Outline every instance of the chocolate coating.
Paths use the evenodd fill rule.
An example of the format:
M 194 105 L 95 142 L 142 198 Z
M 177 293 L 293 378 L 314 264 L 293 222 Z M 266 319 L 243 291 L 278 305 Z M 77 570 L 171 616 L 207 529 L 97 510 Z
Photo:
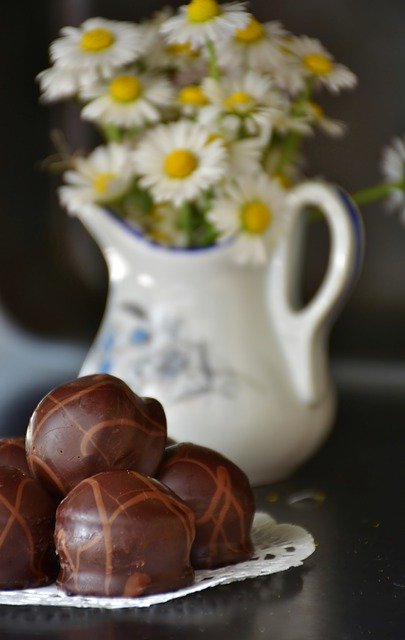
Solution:
M 58 585 L 69 594 L 130 597 L 179 589 L 192 583 L 194 575 L 190 562 L 190 549 L 195 535 L 194 516 L 190 509 L 169 490 L 157 481 L 133 471 L 111 471 L 101 473 L 84 480 L 73 489 L 59 505 L 56 518 L 55 541 L 60 560 L 61 568 L 57 581 Z
M 253 550 L 250 534 L 255 508 L 254 497 L 248 480 L 244 472 L 232 462 L 217 452 L 205 447 L 189 443 L 181 443 L 166 449 L 165 455 L 156 477 L 184 501 L 192 510 L 196 517 L 196 535 L 191 554 L 191 561 L 194 568 L 212 568 L 247 560 L 251 557 Z
M 97 374 L 79 378 L 54 389 L 44 397 L 33 413 L 27 432 L 26 443 L 28 464 L 33 474 L 51 491 L 61 496 L 65 495 L 83 479 L 103 471 L 115 469 L 132 469 L 148 475 L 153 475 L 162 457 L 166 441 L 166 418 L 161 404 L 155 399 L 138 397 L 121 379 L 105 374 Z
M 9 438 L 4 438 L 0 439 L 0 466 L 11 466 L 16 468 L 29 475 L 31 475 L 26 458 L 25 443 L 25 437 L 11 437 Z
M 57 501 L 45 491 L 39 482 L 16 468 L 4 466 L 0 468 L 0 589 L 15 589 L 42 586 L 53 581 L 57 572 L 57 561 L 53 541 L 54 524 Z

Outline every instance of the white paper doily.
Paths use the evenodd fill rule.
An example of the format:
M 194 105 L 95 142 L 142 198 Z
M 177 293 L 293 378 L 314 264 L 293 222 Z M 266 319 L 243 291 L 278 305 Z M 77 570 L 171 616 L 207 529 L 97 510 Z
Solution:
M 219 585 L 284 571 L 292 567 L 300 566 L 303 562 L 315 549 L 313 537 L 304 529 L 298 526 L 289 524 L 278 524 L 266 513 L 256 512 L 252 529 L 252 538 L 254 546 L 254 554 L 251 560 L 217 569 L 196 571 L 194 585 L 172 592 L 134 598 L 121 598 L 69 596 L 58 590 L 55 585 L 39 588 L 20 590 L 0 591 L 0 605 L 35 605 L 115 609 L 124 608 L 145 607 L 183 597 L 202 590 Z

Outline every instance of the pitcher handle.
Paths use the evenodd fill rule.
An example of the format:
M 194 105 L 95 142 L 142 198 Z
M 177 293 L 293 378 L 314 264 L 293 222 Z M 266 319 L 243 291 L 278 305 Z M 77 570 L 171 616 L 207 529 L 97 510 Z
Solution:
M 330 387 L 330 381 L 327 365 L 326 340 L 330 324 L 345 301 L 360 272 L 363 254 L 363 225 L 359 212 L 347 193 L 338 187 L 320 182 L 312 181 L 294 187 L 287 196 L 287 218 L 290 229 L 275 251 L 268 271 L 267 284 L 269 311 L 291 379 L 293 388 L 301 401 L 307 404 L 315 404 L 321 400 Z M 293 238 L 300 216 L 307 205 L 316 205 L 326 218 L 331 238 L 329 262 L 323 281 L 313 298 L 304 308 L 297 310 L 293 308 L 292 300 L 293 268 L 294 258 Z

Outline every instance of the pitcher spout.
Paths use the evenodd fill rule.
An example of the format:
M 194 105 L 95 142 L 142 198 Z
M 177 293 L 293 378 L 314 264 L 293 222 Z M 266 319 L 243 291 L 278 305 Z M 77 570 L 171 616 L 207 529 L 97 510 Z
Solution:
M 131 233 L 126 222 L 120 219 L 114 214 L 107 209 L 99 207 L 84 207 L 81 211 L 76 214 L 86 229 L 97 243 L 106 261 L 111 279 L 121 279 L 124 274 L 127 270 L 127 266 L 134 257 L 134 248 Z
M 100 249 L 103 253 L 110 247 L 112 242 L 121 242 L 125 231 L 121 226 L 115 215 L 111 213 L 106 209 L 95 206 L 85 206 L 75 213 L 90 234 L 97 243 Z

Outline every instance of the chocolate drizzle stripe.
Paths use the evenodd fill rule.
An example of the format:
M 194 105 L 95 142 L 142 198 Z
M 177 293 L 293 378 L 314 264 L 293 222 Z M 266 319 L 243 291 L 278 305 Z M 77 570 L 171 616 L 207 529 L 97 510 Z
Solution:
M 107 515 L 106 509 L 103 500 L 99 484 L 94 479 L 90 478 L 85 480 L 90 486 L 93 492 L 95 503 L 99 516 L 103 531 L 103 537 L 105 552 L 105 580 L 104 584 L 105 592 L 108 596 L 110 593 L 110 585 L 112 576 L 113 566 L 112 557 L 113 549 L 111 531 L 111 522 Z
M 122 503 L 113 513 L 109 519 L 111 525 L 119 515 L 131 507 L 144 502 L 147 500 L 156 500 L 164 504 L 167 509 L 178 516 L 179 516 L 187 535 L 187 540 L 191 545 L 191 528 L 189 524 L 188 518 L 183 518 L 183 514 L 179 514 L 181 510 L 178 507 L 178 501 L 176 501 L 167 495 L 156 491 L 156 489 L 144 491 Z M 186 516 L 187 512 L 185 512 Z
M 72 425 L 76 427 L 81 433 L 85 438 L 88 432 L 88 431 L 83 428 L 80 424 L 70 413 L 66 407 L 66 403 L 60 403 L 58 400 L 51 396 L 48 396 L 53 402 L 58 404 L 58 407 L 54 408 L 62 409 L 70 421 Z M 93 441 L 92 442 L 93 446 L 104 460 L 108 466 L 109 463 L 107 456 L 101 448 Z M 79 395 L 83 396 L 83 393 Z M 71 401 L 73 397 L 70 397 Z M 93 389 L 94 387 L 90 388 Z
M 3 495 L 0 495 L 0 500 L 9 511 L 10 515 L 5 528 L 1 537 L 0 548 L 1 548 L 13 523 L 16 521 L 20 524 L 26 536 L 30 552 L 30 568 L 36 576 L 41 576 L 43 574 L 38 571 L 34 565 L 34 557 L 35 551 L 33 538 L 30 530 L 20 512 L 20 508 L 24 490 L 24 488 L 31 480 L 28 478 L 24 478 L 20 483 L 17 490 L 15 504 L 11 504 Z
M 43 469 L 48 476 L 52 483 L 57 486 L 62 495 L 65 493 L 64 487 L 58 477 L 47 463 L 42 460 L 34 454 L 30 454 L 27 458 L 29 462 L 37 465 Z
M 20 513 L 20 508 L 23 492 L 24 485 L 27 483 L 28 479 L 20 483 L 17 490 L 16 494 L 16 498 L 15 505 L 12 505 L 4 496 L 0 494 L 0 500 L 6 508 L 9 511 L 10 515 L 5 526 L 4 527 L 0 537 L 0 550 L 3 545 L 7 537 L 9 531 L 15 520 L 24 528 L 25 523 Z M 32 541 L 31 534 L 29 537 L 30 541 Z M 31 550 L 33 550 L 33 546 L 30 545 Z
M 226 467 L 219 466 L 217 470 L 217 475 L 216 480 L 217 488 L 210 504 L 206 512 L 197 520 L 197 524 L 205 524 L 209 519 L 214 517 L 213 513 L 220 499 L 223 498 L 228 506 L 228 511 L 232 506 L 235 510 L 239 519 L 240 529 L 240 534 L 243 539 L 245 537 L 244 514 L 244 510 L 240 504 L 236 499 L 232 487 L 232 482 Z M 214 501 L 217 503 L 214 505 Z
M 170 511 L 180 516 L 180 520 L 186 532 L 187 538 L 187 542 L 191 544 L 194 534 L 192 518 L 193 517 L 189 509 L 186 505 L 169 495 L 157 490 L 155 485 L 145 476 L 142 479 L 144 483 L 150 490 L 155 492 L 158 499 L 161 500 Z
M 195 465 L 199 467 L 212 478 L 217 488 L 205 513 L 196 520 L 196 525 L 205 524 L 209 519 L 213 517 L 213 513 L 217 504 L 222 496 L 223 491 L 229 492 L 231 502 L 238 514 L 239 518 L 242 536 L 245 536 L 244 517 L 244 513 L 243 509 L 239 503 L 235 498 L 232 491 L 232 485 L 230 479 L 228 486 L 218 482 L 218 476 L 214 474 L 207 464 L 191 458 L 186 455 L 178 454 L 165 464 L 166 468 L 168 468 L 179 462 L 186 462 Z M 224 466 L 218 467 L 225 470 L 225 472 L 228 473 Z
M 40 429 L 45 421 L 56 411 L 61 408 L 63 408 L 70 403 L 75 401 L 83 396 L 93 392 L 96 389 L 109 384 L 109 380 L 106 380 L 96 383 L 91 386 L 85 388 L 72 395 L 71 395 L 62 402 L 56 399 L 51 393 L 45 396 L 54 402 L 55 406 L 46 413 L 36 425 L 36 432 Z
M 140 410 L 139 406 L 137 406 L 137 410 L 141 415 L 144 418 L 150 423 L 154 425 L 156 427 L 156 431 L 148 431 L 148 433 L 152 436 L 158 437 L 165 433 L 165 426 L 152 418 L 148 413 L 144 413 L 144 412 Z
M 224 495 L 227 485 L 231 489 L 232 487 L 228 472 L 225 468 L 221 466 L 217 469 L 217 473 L 215 479 L 216 488 L 211 500 L 206 511 L 195 521 L 200 525 L 205 524 L 214 518 L 215 511 L 218 507 L 220 502 Z M 221 482 L 220 480 L 221 475 L 224 479 Z M 225 479 L 224 476 L 228 476 Z
M 231 496 L 230 491 L 231 487 L 231 483 L 229 475 L 227 471 L 224 467 L 219 467 L 217 476 L 218 480 L 218 487 L 224 501 L 217 518 L 213 518 L 214 525 L 210 539 L 209 544 L 210 553 L 213 558 L 217 555 L 218 539 L 221 533 L 222 533 L 224 541 L 227 541 L 223 527 L 228 512 L 231 504 Z
M 76 551 L 76 555 L 75 562 L 73 559 L 66 544 L 65 532 L 61 530 L 58 530 L 56 544 L 59 549 L 59 554 L 60 558 L 64 557 L 61 561 L 61 566 L 67 564 L 72 572 L 75 588 L 78 589 L 79 587 L 78 581 L 80 568 L 81 554 L 95 546 L 103 538 L 102 534 L 93 535 L 89 541 L 81 545 Z
M 150 431 L 134 420 L 123 418 L 114 418 L 105 420 L 94 425 L 84 433 L 80 447 L 80 451 L 82 455 L 87 455 L 87 447 L 90 441 L 95 448 L 97 447 L 92 437 L 99 431 L 113 427 L 123 427 L 134 428 L 148 435 L 152 435 Z
M 232 492 L 232 486 L 230 478 L 227 486 L 218 482 L 218 469 L 216 474 L 212 471 L 208 465 L 198 460 L 193 459 L 183 455 L 179 454 L 166 463 L 166 468 L 168 468 L 179 462 L 185 462 L 200 467 L 212 479 L 216 486 L 216 489 L 205 513 L 196 520 L 196 524 L 206 524 L 207 521 L 212 518 L 216 507 L 220 500 L 225 490 L 229 493 L 233 505 L 237 511 L 241 521 L 242 532 L 244 533 L 244 528 L 242 524 L 243 520 L 243 510 L 235 499 Z M 220 466 L 219 469 L 223 469 L 225 473 L 228 473 L 224 466 Z
M 20 449 L 25 452 L 25 445 L 24 438 L 8 438 L 3 440 L 4 441 L 0 443 L 0 448 L 9 446 L 10 447 L 14 447 Z
M 147 500 L 154 499 L 158 499 L 155 491 L 144 491 L 130 498 L 126 502 L 122 503 L 115 509 L 110 518 L 110 522 L 113 523 L 118 516 L 129 508 L 141 503 Z
M 193 459 L 183 452 L 176 455 L 166 463 L 166 469 L 180 462 L 187 463 L 201 468 L 213 481 L 216 487 L 206 510 L 200 517 L 196 518 L 196 522 L 197 528 L 212 522 L 213 526 L 208 543 L 209 552 L 211 557 L 216 557 L 218 552 L 218 542 L 220 538 L 229 550 L 237 553 L 241 550 L 231 543 L 226 533 L 226 529 L 224 525 L 228 519 L 227 516 L 231 509 L 234 508 L 239 526 L 241 539 L 244 540 L 246 536 L 245 520 L 243 507 L 235 497 L 233 490 L 231 477 L 226 467 L 222 466 L 218 466 L 215 473 L 203 462 Z
M 143 412 L 140 408 L 138 403 L 136 409 L 140 415 L 155 426 L 157 426 L 156 433 L 152 432 L 148 432 L 150 436 L 159 436 L 166 432 L 165 426 L 160 423 L 152 418 L 148 412 Z M 130 402 L 133 403 L 133 393 L 131 389 L 127 385 L 123 385 L 122 389 L 125 395 Z
M 65 535 L 63 531 L 59 530 L 55 535 L 55 545 L 59 550 L 59 557 L 61 558 L 62 556 L 68 560 L 69 568 L 71 566 L 74 577 L 75 585 L 77 589 L 77 583 L 76 579 L 77 577 L 77 573 L 76 568 L 65 542 Z M 63 565 L 61 562 L 61 567 L 63 570 Z
M 194 533 L 192 523 L 192 517 L 189 508 L 168 494 L 159 491 L 153 483 L 148 481 L 146 477 L 141 479 L 148 488 L 125 501 L 124 503 L 120 503 L 108 519 L 111 526 L 116 518 L 130 507 L 149 499 L 158 501 L 164 504 L 168 510 L 178 516 L 186 532 L 188 545 L 192 543 L 192 538 Z
M 156 428 L 156 432 L 151 431 L 153 432 L 148 431 L 148 434 L 149 432 L 151 436 L 156 436 L 158 437 L 162 435 L 166 431 L 165 426 L 161 424 L 152 418 L 149 414 L 149 413 L 141 410 L 138 403 L 136 407 L 137 412 L 144 418 L 149 422 L 153 424 Z
M 189 464 L 193 464 L 200 467 L 216 484 L 216 476 L 207 464 L 206 464 L 181 453 L 176 453 L 171 459 L 165 462 L 165 469 L 167 469 L 179 462 L 185 462 Z

